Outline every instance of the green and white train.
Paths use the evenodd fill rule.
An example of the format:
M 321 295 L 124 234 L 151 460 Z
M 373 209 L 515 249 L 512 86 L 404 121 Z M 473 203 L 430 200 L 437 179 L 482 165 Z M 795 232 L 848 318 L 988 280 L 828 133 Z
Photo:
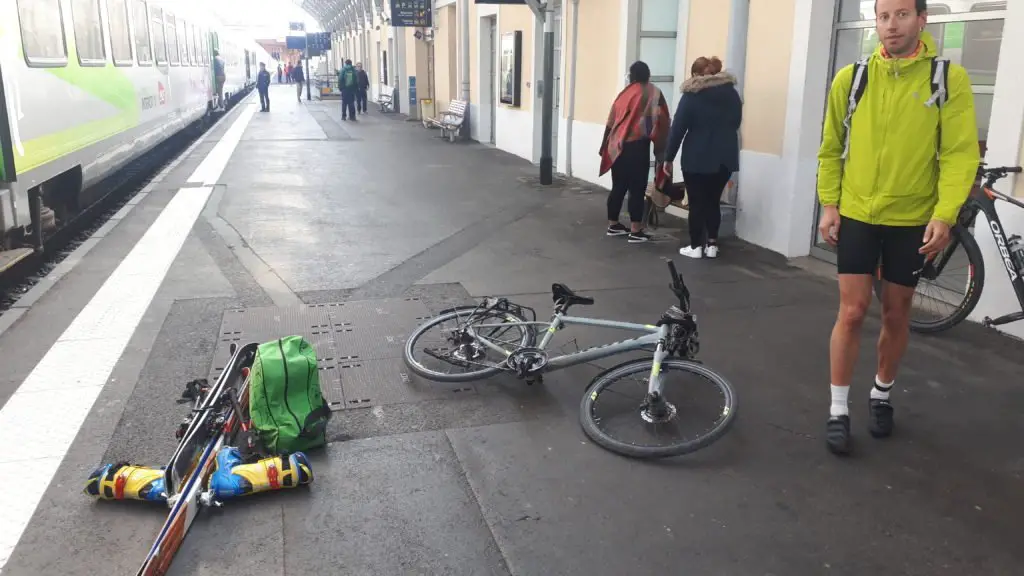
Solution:
M 254 87 L 258 61 L 270 63 L 270 57 L 257 43 L 235 37 L 210 18 L 199 0 L 0 0 L 0 237 L 0 251 L 18 247 L 32 225 L 29 197 L 41 197 L 52 226 L 91 204 L 90 187 L 185 128 L 207 121 L 222 103 L 231 104 Z M 214 93 L 216 84 L 213 71 L 214 49 L 226 64 L 221 103 Z

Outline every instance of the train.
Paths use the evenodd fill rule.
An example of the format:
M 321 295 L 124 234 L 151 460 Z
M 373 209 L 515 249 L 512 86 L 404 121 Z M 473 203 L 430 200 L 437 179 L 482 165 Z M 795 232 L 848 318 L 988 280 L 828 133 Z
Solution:
M 93 186 L 183 130 L 202 128 L 254 88 L 259 62 L 271 63 L 271 56 L 253 40 L 240 37 L 212 18 L 199 0 L 4 0 L 0 2 L 0 271 L 17 256 L 39 249 L 40 228 L 54 230 L 92 204 L 103 191 L 92 190 Z M 219 94 L 214 71 L 215 53 L 224 63 L 224 82 Z

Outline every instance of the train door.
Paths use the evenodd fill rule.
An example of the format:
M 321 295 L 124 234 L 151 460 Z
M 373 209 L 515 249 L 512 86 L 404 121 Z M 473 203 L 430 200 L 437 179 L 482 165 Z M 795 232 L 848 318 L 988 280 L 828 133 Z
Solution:
M 6 183 L 13 182 L 16 178 L 16 173 L 14 163 L 14 158 L 13 145 L 11 135 L 11 126 L 8 114 L 8 108 L 5 96 L 3 74 L 2 66 L 0 66 L 0 189 Z M 2 207 L 0 207 L 0 225 L 4 224 L 3 219 Z M 0 235 L 2 235 L 4 228 L 0 228 Z
M 246 84 L 250 83 L 252 80 L 251 59 L 249 50 L 245 50 L 245 66 L 246 80 Z

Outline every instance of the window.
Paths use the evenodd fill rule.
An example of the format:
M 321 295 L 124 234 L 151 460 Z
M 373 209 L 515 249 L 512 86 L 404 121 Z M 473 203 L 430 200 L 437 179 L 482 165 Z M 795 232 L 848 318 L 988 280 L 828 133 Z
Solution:
M 34 66 L 64 66 L 68 60 L 59 0 L 18 0 L 18 9 L 25 56 L 28 64 Z
M 112 54 L 115 65 L 124 66 L 130 66 L 132 62 L 131 41 L 130 31 L 128 25 L 128 12 L 126 0 L 107 0 L 108 21 L 111 39 Z
M 203 65 L 202 58 L 202 53 L 200 49 L 199 32 L 195 25 L 190 26 L 193 59 L 196 65 L 201 66 Z
M 181 63 L 184 67 L 192 64 L 189 52 L 189 44 L 187 32 L 188 30 L 188 25 L 184 20 L 178 19 L 177 36 L 179 46 Z
M 141 65 L 147 66 L 152 64 L 153 58 L 152 50 L 150 40 L 149 21 L 146 3 L 142 0 L 133 0 L 132 8 L 133 12 L 134 32 L 137 62 Z
M 928 16 L 955 14 L 959 15 L 986 10 L 1007 10 L 1007 0 L 983 2 L 971 0 L 948 0 L 944 2 L 928 1 Z M 839 22 L 848 22 L 869 20 L 874 21 L 875 17 L 874 10 L 875 0 L 839 0 Z
M 154 52 L 156 61 L 158 65 L 163 65 L 167 64 L 167 52 L 163 22 L 163 14 L 161 9 L 153 7 L 151 11 L 151 26 Z
M 80 63 L 84 65 L 102 65 L 106 63 L 105 45 L 101 20 L 99 0 L 72 0 L 72 14 L 74 25 L 76 47 Z
M 176 22 L 175 17 L 171 14 L 165 12 L 166 32 L 166 38 L 167 54 L 170 65 L 175 66 L 179 65 L 180 63 L 176 30 Z
M 929 2 L 927 30 L 935 40 L 938 53 L 952 62 L 963 66 L 969 74 L 974 99 L 979 145 L 984 155 L 990 122 L 997 64 L 999 57 L 1007 5 L 1006 1 L 983 2 L 967 0 L 947 0 L 943 2 Z M 879 43 L 875 28 L 874 1 L 840 0 L 834 39 L 833 63 L 829 83 L 840 69 L 873 52 Z M 829 252 L 833 250 L 815 234 L 815 246 Z

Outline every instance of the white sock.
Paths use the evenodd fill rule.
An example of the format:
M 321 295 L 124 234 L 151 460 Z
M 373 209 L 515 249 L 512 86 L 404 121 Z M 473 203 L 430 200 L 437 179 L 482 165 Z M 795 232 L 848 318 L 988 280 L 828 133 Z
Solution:
M 849 415 L 848 400 L 849 386 L 841 386 L 831 385 L 831 403 L 830 412 L 831 416 Z
M 890 391 L 894 383 L 895 382 L 884 383 L 876 374 L 875 383 L 870 392 L 870 399 L 889 400 Z

